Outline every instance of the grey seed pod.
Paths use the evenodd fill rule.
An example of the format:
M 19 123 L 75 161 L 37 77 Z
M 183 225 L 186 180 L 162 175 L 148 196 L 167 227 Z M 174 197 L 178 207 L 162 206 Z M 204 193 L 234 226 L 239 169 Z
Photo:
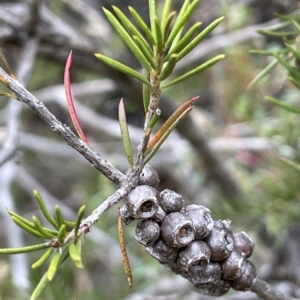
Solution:
M 215 221 L 215 225 L 210 234 L 206 239 L 206 243 L 207 243 L 211 251 L 211 260 L 216 261 L 221 261 L 228 257 L 233 249 L 234 248 L 234 244 L 231 232 L 226 227 L 223 223 L 222 221 Z
M 174 212 L 178 212 L 183 208 L 184 202 L 183 197 L 179 194 L 174 191 L 169 189 L 164 189 L 160 194 L 160 204 L 164 210 L 165 211 L 168 213 Z
M 243 266 L 246 262 L 245 256 L 239 249 L 235 248 L 233 250 L 227 258 L 221 263 L 222 277 L 223 279 L 232 280 L 239 278 L 242 274 L 242 270 Z
M 204 283 L 200 284 L 202 283 L 195 284 L 195 287 L 200 289 L 202 294 L 204 294 L 217 297 L 221 296 L 227 293 L 231 286 L 231 282 L 227 280 L 219 279 L 214 282 Z
M 167 245 L 162 239 L 158 239 L 153 246 L 146 247 L 146 250 L 149 254 L 160 262 L 163 263 L 169 263 L 174 262 L 177 256 L 177 254 L 178 250 Z
M 254 247 L 255 244 L 247 233 L 243 231 L 239 231 L 241 232 L 235 232 L 233 233 L 233 237 L 235 245 L 235 247 L 242 251 L 245 254 L 246 258 L 249 258 L 252 254 Z
M 238 278 L 232 281 L 231 286 L 234 290 L 241 291 L 246 291 L 251 289 L 256 279 L 257 275 L 256 269 L 253 263 L 252 262 L 247 260 L 245 264 L 243 265 L 242 270 L 242 275 Z
M 161 228 L 161 236 L 165 243 L 172 247 L 183 247 L 189 244 L 194 238 L 195 233 L 193 228 L 191 219 L 187 216 L 178 212 L 174 212 L 166 216 L 162 223 Z
M 159 195 L 158 191 L 152 187 L 146 185 L 138 186 L 130 192 L 126 198 L 126 204 L 128 211 L 132 217 L 137 218 L 148 219 L 154 216 L 158 209 Z
M 180 267 L 178 266 L 176 262 L 171 262 L 167 264 L 164 264 L 164 267 L 170 272 L 180 275 L 185 278 L 187 278 L 188 274 L 189 273 L 185 271 Z
M 199 265 L 201 261 L 201 266 L 203 266 L 203 264 L 208 264 L 210 259 L 211 253 L 209 248 L 205 242 L 201 241 L 193 241 L 185 247 L 180 250 L 178 255 L 177 262 L 178 266 L 182 268 L 183 270 L 188 271 L 189 267 L 195 265 Z
M 140 243 L 145 246 L 152 246 L 154 243 L 159 237 L 160 233 L 160 229 L 159 225 L 155 222 L 151 220 L 143 220 L 138 223 L 136 228 L 135 231 L 135 239 Z
M 152 218 L 155 222 L 162 223 L 162 222 L 167 215 L 167 213 L 160 207 L 162 206 L 158 206 L 158 209 L 154 216 Z
M 136 219 L 132 217 L 128 211 L 127 207 L 128 206 L 124 205 L 120 208 L 120 212 L 121 218 L 125 225 L 128 225 L 132 223 L 132 222 Z
M 221 277 L 221 267 L 219 263 L 213 262 L 209 262 L 208 264 L 196 265 L 190 266 L 187 279 L 190 281 L 194 284 L 200 284 L 214 282 L 220 279 Z
M 193 225 L 195 229 L 195 239 L 200 240 L 204 238 L 209 235 L 214 226 L 214 222 L 211 216 L 211 213 L 209 209 L 204 206 L 200 205 L 188 205 L 185 210 L 186 214 L 187 215 L 192 219 Z
M 158 174 L 152 166 L 148 164 L 146 164 L 141 172 L 138 184 L 141 185 L 146 185 L 151 186 L 155 188 L 157 187 L 159 182 L 160 182 Z

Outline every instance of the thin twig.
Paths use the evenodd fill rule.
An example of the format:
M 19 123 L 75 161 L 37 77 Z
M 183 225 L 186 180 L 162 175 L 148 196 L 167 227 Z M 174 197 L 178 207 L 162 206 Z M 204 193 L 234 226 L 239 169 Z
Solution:
M 25 103 L 42 119 L 48 124 L 53 131 L 57 133 L 72 147 L 86 158 L 90 163 L 104 175 L 113 182 L 119 185 L 126 179 L 125 175 L 121 172 L 115 168 L 107 161 L 89 146 L 77 137 L 66 124 L 62 124 L 45 106 L 41 101 L 37 99 L 29 92 L 19 83 L 14 80 L 0 67 L 0 76 L 2 76 L 7 83 L 7 87 L 16 94 L 19 100 Z
M 261 299 L 270 300 L 287 300 L 289 299 L 284 296 L 278 291 L 272 288 L 273 287 L 266 282 L 258 278 L 257 278 L 252 288 L 251 287 L 251 291 L 257 294 Z

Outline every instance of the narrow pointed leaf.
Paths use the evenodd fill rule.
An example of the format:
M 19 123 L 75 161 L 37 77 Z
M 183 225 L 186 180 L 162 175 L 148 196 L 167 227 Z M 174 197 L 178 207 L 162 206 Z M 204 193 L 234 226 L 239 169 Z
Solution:
M 168 44 L 170 44 L 177 34 L 184 26 L 187 22 L 191 15 L 193 13 L 200 1 L 201 0 L 194 0 L 187 8 L 185 12 L 183 13 L 182 17 L 180 16 L 178 17 L 179 21 L 175 23 L 173 28 L 168 38 L 167 43 Z
M 64 240 L 64 239 L 66 236 L 66 225 L 64 224 L 62 224 L 60 228 L 58 233 L 57 238 L 60 244 L 63 244 Z
M 271 63 L 260 72 L 249 84 L 247 88 L 248 89 L 250 89 L 254 86 L 263 78 L 278 64 L 278 60 L 276 59 L 274 59 Z
M 161 53 L 163 49 L 163 39 L 162 30 L 157 16 L 155 16 L 154 21 L 155 31 L 156 47 L 157 53 Z
M 155 44 L 155 40 L 151 30 L 150 29 L 147 25 L 143 20 L 141 17 L 133 7 L 129 6 L 128 8 L 132 16 L 136 22 L 140 27 L 152 43 Z
M 44 243 L 40 244 L 28 246 L 15 248 L 0 248 L 0 254 L 8 254 L 8 255 L 24 253 L 33 252 L 49 248 L 50 247 L 51 247 L 49 243 Z
M 146 155 L 152 147 L 156 144 L 167 131 L 172 125 L 183 113 L 186 110 L 194 104 L 194 102 L 200 97 L 195 97 L 185 102 L 176 109 L 173 113 L 165 122 L 161 127 L 150 141 L 147 146 L 147 150 Z
M 163 13 L 162 11 L 161 22 L 161 28 L 164 29 L 165 29 L 167 22 L 168 19 L 170 14 L 170 10 L 172 2 L 172 0 L 165 0 L 164 2 Z
M 265 98 L 265 99 L 275 104 L 281 108 L 285 109 L 287 111 L 295 113 L 300 114 L 300 108 L 293 106 L 280 100 L 273 97 L 268 96 L 266 97 Z
M 149 129 L 150 127 L 151 131 L 157 122 L 161 114 L 161 111 L 158 107 L 155 111 L 155 112 L 151 119 L 149 125 Z
M 177 59 L 178 55 L 176 54 L 172 54 L 170 58 L 163 68 L 160 76 L 160 80 L 162 81 L 169 77 L 174 69 L 175 66 L 177 62 Z
M 37 190 L 35 189 L 34 188 L 33 193 L 35 198 L 38 205 L 41 210 L 41 211 L 45 217 L 49 222 L 55 229 L 58 229 L 58 225 L 57 223 L 48 210 L 41 196 Z
M 280 159 L 290 166 L 294 168 L 295 170 L 300 171 L 300 166 L 297 162 L 296 164 L 295 162 L 288 159 L 284 157 L 280 157 Z
M 2 96 L 15 99 L 18 100 L 17 96 L 8 92 L 0 91 L 0 96 Z
M 209 25 L 194 38 L 178 55 L 178 61 L 184 57 L 185 56 L 199 44 L 213 29 L 217 27 L 224 18 L 225 17 L 220 17 Z
M 145 84 L 150 85 L 149 81 L 143 76 L 138 72 L 131 68 L 111 58 L 99 53 L 96 53 L 95 56 L 102 61 L 112 67 L 124 73 L 137 79 Z
M 164 134 L 155 145 L 150 153 L 146 156 L 145 160 L 145 164 L 149 162 L 152 157 L 154 156 L 166 139 L 170 134 L 176 127 L 179 123 L 194 107 L 195 106 L 190 106 L 192 107 L 187 108 L 179 117 L 167 130 Z
M 83 218 L 86 207 L 86 205 L 82 205 L 79 209 L 77 215 L 76 223 L 74 229 L 75 235 L 77 238 L 77 235 L 81 222 Z
M 298 80 L 300 80 L 300 73 L 298 69 L 293 66 L 287 61 L 283 58 L 278 55 L 274 55 L 279 62 L 281 64 L 286 68 L 290 75 L 294 77 Z
M 41 279 L 33 292 L 30 298 L 30 300 L 35 300 L 39 299 L 39 297 L 48 284 L 49 283 L 48 276 L 47 277 L 48 272 L 46 272 Z
M 151 71 L 150 65 L 146 58 L 140 50 L 136 45 L 130 36 L 111 12 L 104 8 L 103 9 L 105 14 L 110 22 L 119 34 L 125 43 L 126 44 L 143 67 L 150 71 Z
M 29 226 L 18 218 L 17 218 L 14 216 L 11 217 L 14 222 L 21 228 L 30 234 L 35 236 L 37 237 L 44 238 L 44 237 L 40 232 L 33 228 Z
M 50 263 L 47 274 L 47 277 L 49 281 L 52 281 L 55 275 L 58 268 L 61 256 L 62 255 L 58 252 L 56 252 L 53 257 Z
M 68 56 L 64 72 L 64 83 L 65 93 L 67 101 L 69 112 L 70 115 L 74 126 L 76 131 L 81 139 L 82 140 L 87 144 L 87 140 L 80 124 L 76 111 L 74 104 L 73 98 L 71 93 L 70 80 L 70 70 L 72 63 L 72 51 L 71 51 Z
M 172 49 L 165 58 L 164 61 L 167 61 L 172 54 L 180 52 L 180 51 L 190 43 L 193 36 L 202 24 L 201 22 L 197 22 L 192 26 L 182 38 Z
M 137 36 L 140 42 L 143 46 L 143 48 L 146 48 L 149 53 L 153 52 L 143 36 L 139 31 L 133 24 L 120 9 L 115 6 L 112 6 L 115 12 L 121 21 L 124 26 L 131 32 L 132 36 Z
M 26 219 L 14 212 L 8 209 L 6 209 L 8 213 L 11 217 L 16 217 L 14 218 L 19 219 L 20 222 L 24 223 L 28 226 L 35 230 L 35 227 L 33 223 Z
M 261 30 L 257 30 L 258 33 L 262 35 L 276 37 L 295 36 L 294 35 L 298 34 L 297 33 L 297 31 L 271 31 Z
M 300 26 L 297 22 L 296 23 L 293 19 L 292 22 L 296 29 L 298 33 L 299 35 L 300 33 Z
M 55 213 L 56 221 L 58 225 L 59 231 L 63 223 L 63 218 L 61 210 L 58 204 L 57 206 L 56 204 L 55 209 Z
M 147 114 L 150 101 L 150 86 L 145 84 L 143 84 L 143 103 L 145 114 L 146 112 Z M 147 79 L 149 82 L 150 78 L 150 74 L 145 68 L 144 71 L 144 75 Z
M 155 26 L 154 22 L 156 15 L 156 5 L 155 0 L 148 0 L 149 6 L 149 14 L 151 29 L 152 33 L 155 32 Z
M 297 88 L 300 90 L 300 84 L 299 80 L 296 80 L 292 77 L 290 77 L 288 78 L 291 83 Z
M 199 73 L 210 67 L 215 64 L 221 60 L 226 56 L 222 54 L 215 57 L 206 62 L 194 69 L 177 78 L 166 84 L 162 87 L 163 89 L 171 86 L 187 79 L 194 75 Z
M 54 251 L 54 248 L 51 248 L 47 250 L 36 262 L 32 264 L 31 268 L 34 269 L 36 269 L 42 266 L 50 257 Z
M 166 46 L 166 42 L 169 35 L 169 34 L 171 27 L 172 22 L 176 14 L 176 12 L 174 11 L 172 12 L 171 12 L 164 26 L 162 25 L 161 25 L 163 36 L 163 43 L 165 49 Z
M 289 49 L 289 50 L 294 56 L 299 62 L 300 60 L 300 54 L 299 50 L 298 50 L 293 47 L 289 43 L 285 42 L 286 47 Z
M 67 225 L 65 226 L 67 227 L 74 228 L 76 224 L 76 222 L 68 220 L 67 221 L 64 217 L 63 220 L 63 224 Z
M 129 258 L 127 253 L 125 241 L 123 231 L 122 220 L 120 212 L 120 208 L 118 208 L 118 230 L 119 242 L 121 250 L 123 263 L 124 269 L 127 276 L 129 287 L 131 288 L 133 284 L 133 279 L 130 265 Z
M 71 258 L 75 264 L 77 268 L 83 268 L 83 266 L 80 253 L 79 254 L 78 249 L 74 243 L 71 243 L 69 246 L 69 253 Z
M 145 57 L 146 57 L 148 62 L 149 62 L 151 66 L 155 71 L 156 67 L 155 62 L 154 63 L 153 57 L 153 53 L 149 47 L 145 47 L 145 45 L 143 44 L 138 36 L 133 36 L 133 40 L 134 40 L 136 44 L 142 52 Z
M 34 225 L 36 230 L 41 233 L 44 237 L 44 238 L 48 238 L 52 239 L 52 238 L 56 237 L 56 234 L 55 234 L 47 229 L 48 228 L 43 227 L 39 221 L 36 216 L 34 216 L 32 217 L 33 223 Z
M 280 29 L 284 28 L 288 26 L 290 26 L 291 22 L 290 24 L 290 21 L 286 21 L 284 22 L 270 26 L 260 30 L 257 30 L 257 32 L 260 31 L 270 32 L 271 31 L 276 31 Z
M 124 104 L 123 99 L 121 99 L 119 105 L 118 110 L 118 114 L 120 127 L 122 139 L 123 144 L 128 162 L 131 169 L 133 166 L 133 155 L 130 137 L 129 135 L 128 126 L 126 118 L 126 114 Z

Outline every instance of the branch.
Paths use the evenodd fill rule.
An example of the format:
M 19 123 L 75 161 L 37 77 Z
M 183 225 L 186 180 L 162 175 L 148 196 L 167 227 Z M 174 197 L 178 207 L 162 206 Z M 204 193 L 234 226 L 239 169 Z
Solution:
M 113 182 L 119 185 L 126 179 L 125 175 L 115 168 L 112 165 L 96 152 L 88 145 L 78 138 L 66 125 L 61 123 L 45 106 L 41 101 L 37 99 L 29 92 L 19 83 L 14 80 L 0 67 L 0 77 L 2 77 L 7 87 L 8 88 L 15 93 L 19 100 L 25 103 L 42 119 L 48 124 L 53 131 L 57 133 L 72 147 L 86 158 L 90 163 L 104 175 Z
M 266 282 L 258 278 L 257 278 L 252 288 L 251 287 L 251 291 L 257 294 L 261 299 L 272 300 L 289 300 L 278 291 L 274 289 Z

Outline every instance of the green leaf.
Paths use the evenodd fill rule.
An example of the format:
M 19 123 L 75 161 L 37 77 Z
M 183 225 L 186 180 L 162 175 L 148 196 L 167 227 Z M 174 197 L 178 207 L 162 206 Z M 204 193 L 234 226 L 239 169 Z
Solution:
M 289 50 L 294 56 L 299 62 L 300 60 L 300 54 L 299 50 L 298 50 L 293 47 L 292 46 L 292 45 L 285 41 L 285 44 L 286 46 Z
M 157 16 L 156 15 L 154 19 L 155 33 L 156 45 L 157 53 L 162 53 L 163 47 L 163 39 L 162 30 Z
M 37 300 L 43 291 L 46 287 L 49 282 L 48 279 L 48 272 L 46 272 L 41 279 L 33 292 L 30 298 L 30 300 Z
M 60 229 L 63 223 L 63 218 L 61 210 L 59 205 L 56 205 L 55 208 L 55 215 L 56 221 L 58 225 L 60 231 Z
M 58 268 L 61 256 L 62 255 L 58 252 L 56 252 L 53 257 L 50 263 L 47 274 L 47 277 L 49 281 L 52 281 L 55 275 Z
M 82 246 L 79 240 L 78 243 L 76 245 L 73 243 L 72 242 L 69 246 L 69 253 L 71 258 L 75 264 L 77 268 L 83 268 L 83 266 L 81 256 L 80 250 L 77 248 Z
M 24 253 L 33 252 L 49 248 L 50 247 L 51 247 L 50 243 L 41 243 L 43 244 L 38 244 L 29 246 L 14 248 L 0 248 L 0 254 L 8 254 L 8 255 Z
M 191 39 L 196 32 L 198 30 L 202 23 L 201 22 L 197 22 L 192 26 L 184 36 L 172 49 L 165 58 L 164 61 L 167 61 L 172 54 L 177 53 L 183 49 L 185 47 L 191 42 Z
M 63 244 L 65 236 L 66 236 L 66 225 L 64 224 L 62 224 L 59 229 L 58 235 L 57 238 L 60 244 Z
M 51 239 L 56 237 L 57 233 L 58 232 L 52 233 L 54 232 L 47 229 L 48 228 L 43 227 L 39 221 L 36 216 L 32 216 L 33 223 L 35 227 L 36 230 L 41 233 L 44 237 L 44 238 L 48 238 Z
M 294 168 L 295 170 L 300 171 L 300 165 L 286 158 L 282 157 L 280 157 L 280 159 L 290 166 Z
M 143 103 L 145 114 L 146 112 L 147 114 L 150 101 L 150 86 L 145 84 L 143 84 Z M 145 68 L 144 71 L 144 75 L 147 79 L 149 82 L 150 78 L 150 74 Z
M 278 64 L 278 60 L 276 59 L 274 59 L 271 63 L 260 72 L 249 84 L 247 88 L 248 89 L 250 89 L 254 86 L 263 78 Z
M 24 223 L 28 226 L 35 230 L 35 227 L 33 223 L 26 219 L 14 212 L 8 209 L 6 209 L 9 215 L 12 217 L 14 216 L 15 218 L 19 219 L 20 222 Z
M 33 193 L 35 198 L 38 205 L 41 210 L 41 211 L 45 217 L 49 222 L 55 229 L 58 229 L 58 225 L 55 220 L 50 213 L 47 208 L 41 196 L 37 190 L 35 189 L 34 188 Z
M 293 66 L 286 60 L 280 56 L 278 55 L 274 55 L 274 56 L 279 62 L 281 64 L 285 67 L 291 76 L 298 80 L 300 80 L 300 73 L 297 68 L 296 68 Z
M 300 114 L 300 108 L 298 108 L 289 104 L 286 103 L 280 100 L 273 97 L 268 96 L 266 97 L 265 98 L 265 99 L 275 104 L 281 108 L 285 109 L 287 111 L 295 113 Z
M 172 0 L 165 0 L 164 2 L 163 13 L 162 11 L 161 22 L 161 28 L 164 30 L 168 21 L 167 21 L 169 18 L 170 14 L 170 10 L 172 2 Z
M 86 205 L 82 205 L 79 209 L 77 215 L 77 217 L 75 227 L 74 229 L 75 237 L 77 237 L 78 232 L 81 222 L 83 218 L 86 207 Z
M 293 19 L 292 22 L 298 32 L 299 35 L 300 32 L 300 26 L 297 22 L 296 23 Z
M 121 99 L 119 105 L 118 110 L 118 114 L 120 127 L 122 139 L 123 144 L 128 162 L 131 169 L 133 166 L 133 155 L 130 137 L 129 135 L 128 126 L 126 118 L 126 114 L 124 104 L 123 99 Z
M 151 31 L 147 25 L 143 20 L 139 14 L 137 13 L 135 9 L 130 6 L 128 8 L 131 14 L 135 20 L 136 22 L 144 32 L 152 43 L 155 44 L 155 40 L 153 35 Z
M 151 27 L 152 34 L 154 32 L 155 34 L 155 26 L 154 22 L 155 22 L 154 20 L 156 16 L 156 5 L 155 0 L 148 0 L 149 6 L 149 15 Z
M 123 24 L 123 25 L 127 27 L 130 32 L 131 32 L 133 36 L 137 36 L 139 40 L 139 41 L 143 46 L 143 48 L 146 48 L 148 53 L 150 54 L 150 57 L 152 57 L 150 53 L 152 53 L 153 54 L 151 49 L 147 42 L 143 36 L 139 31 L 133 24 L 125 15 L 120 9 L 115 6 L 113 6 L 113 8 L 115 12 Z
M 286 21 L 284 22 L 270 26 L 267 27 L 263 29 L 257 31 L 257 32 L 259 31 L 263 31 L 267 32 L 276 31 L 280 29 L 284 28 L 288 26 L 290 26 L 291 22 L 290 24 L 290 21 Z
M 297 32 L 293 30 L 294 31 L 273 31 L 261 30 L 257 30 L 258 33 L 262 35 L 276 37 L 280 37 L 293 36 L 297 34 Z
M 18 218 L 14 216 L 11 216 L 12 219 L 18 226 L 32 235 L 33 235 L 40 238 L 44 238 L 44 236 L 38 231 L 30 226 L 26 225 L 28 224 L 22 221 Z
M 166 46 L 166 42 L 167 38 L 169 35 L 170 30 L 171 26 L 171 24 L 176 14 L 176 13 L 174 10 L 169 16 L 166 22 L 165 26 L 163 26 L 161 25 L 163 36 L 163 43 L 164 47 Z
M 125 43 L 129 48 L 137 59 L 141 64 L 141 65 L 149 71 L 151 71 L 150 65 L 146 58 L 134 42 L 130 36 L 115 17 L 110 11 L 104 8 L 103 9 L 105 14 L 110 22 L 119 34 Z
M 183 13 L 182 17 L 179 15 L 175 24 L 167 40 L 167 45 L 171 44 L 171 43 L 180 30 L 182 29 L 187 22 L 191 15 L 193 13 L 197 6 L 200 0 L 194 0 L 187 8 L 185 12 Z
M 194 38 L 178 55 L 178 61 L 184 57 L 185 56 L 199 44 L 213 29 L 217 27 L 224 18 L 225 17 L 220 17 L 214 21 L 209 25 Z
M 36 262 L 32 264 L 31 268 L 34 269 L 38 268 L 44 264 L 50 257 L 54 251 L 54 248 L 51 248 L 47 250 Z
M 102 61 L 112 67 L 124 73 L 137 79 L 145 84 L 150 85 L 149 81 L 143 76 L 139 73 L 133 69 L 111 58 L 99 53 L 96 53 L 95 56 Z
M 147 48 L 149 48 L 150 47 L 145 47 L 143 43 L 141 41 L 138 36 L 133 36 L 133 39 L 137 45 L 149 62 L 151 66 L 154 70 L 156 70 L 156 66 L 154 61 L 153 58 L 153 52 Z
M 162 81 L 169 77 L 171 74 L 177 62 L 177 59 L 178 55 L 176 54 L 172 54 L 169 60 L 165 65 L 163 68 L 160 76 L 160 80 Z
M 300 90 L 300 84 L 299 80 L 294 79 L 293 77 L 290 77 L 288 78 L 291 83 L 297 88 Z
M 194 69 L 175 79 L 170 82 L 165 84 L 162 88 L 163 89 L 169 87 L 182 81 L 196 74 L 201 72 L 215 64 L 221 60 L 226 56 L 222 54 L 213 58 L 199 66 Z

